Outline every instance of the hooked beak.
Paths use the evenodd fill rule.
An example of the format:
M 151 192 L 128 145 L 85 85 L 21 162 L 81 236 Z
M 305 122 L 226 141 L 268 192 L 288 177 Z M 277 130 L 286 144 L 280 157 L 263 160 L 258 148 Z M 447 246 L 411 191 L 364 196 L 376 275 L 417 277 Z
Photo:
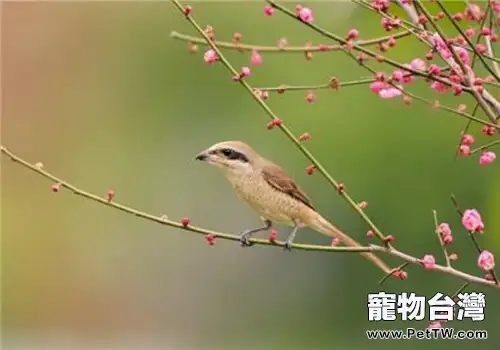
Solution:
M 196 160 L 205 161 L 208 157 L 208 156 L 206 152 L 202 152 L 198 154 L 195 158 Z

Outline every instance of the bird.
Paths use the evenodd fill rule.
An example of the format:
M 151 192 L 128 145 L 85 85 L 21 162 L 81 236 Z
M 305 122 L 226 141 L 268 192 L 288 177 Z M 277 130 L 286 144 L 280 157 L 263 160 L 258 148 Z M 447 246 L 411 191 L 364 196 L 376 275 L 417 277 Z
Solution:
M 284 243 L 284 250 L 291 250 L 294 240 L 299 229 L 307 227 L 327 236 L 336 237 L 346 245 L 356 247 L 362 246 L 360 244 L 331 223 L 318 213 L 307 195 L 281 167 L 269 160 L 261 156 L 252 148 L 244 142 L 231 140 L 216 143 L 196 155 L 195 160 L 203 161 L 220 169 L 234 189 L 238 198 L 250 206 L 260 217 L 263 222 L 262 226 L 241 232 L 240 241 L 242 246 L 250 246 L 251 244 L 249 240 L 255 233 L 270 230 L 274 224 L 280 224 L 293 228 Z M 386 273 L 390 273 L 391 269 L 380 259 L 372 253 L 368 252 L 360 253 L 374 263 Z

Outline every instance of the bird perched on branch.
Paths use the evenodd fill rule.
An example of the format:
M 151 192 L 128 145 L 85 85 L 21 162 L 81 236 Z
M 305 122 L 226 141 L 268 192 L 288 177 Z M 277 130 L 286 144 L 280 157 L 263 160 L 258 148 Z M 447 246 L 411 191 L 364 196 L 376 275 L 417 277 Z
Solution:
M 243 246 L 250 245 L 249 239 L 255 233 L 268 230 L 272 227 L 273 223 L 277 223 L 293 227 L 292 231 L 285 240 L 285 249 L 290 250 L 295 237 L 298 230 L 303 227 L 308 227 L 325 235 L 338 238 L 346 245 L 355 247 L 361 245 L 322 217 L 314 208 L 310 200 L 301 188 L 277 165 L 262 157 L 248 145 L 240 141 L 225 141 L 216 144 L 203 151 L 196 156 L 197 160 L 204 161 L 221 169 L 235 190 L 239 199 L 246 203 L 259 214 L 264 222 L 263 226 L 242 232 L 240 239 Z M 361 253 L 388 274 L 390 269 L 387 265 L 372 253 Z

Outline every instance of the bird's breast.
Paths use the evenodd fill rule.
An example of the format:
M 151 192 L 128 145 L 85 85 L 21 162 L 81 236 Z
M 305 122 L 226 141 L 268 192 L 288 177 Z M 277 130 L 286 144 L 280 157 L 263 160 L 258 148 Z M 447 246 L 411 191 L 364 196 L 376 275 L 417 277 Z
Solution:
M 296 200 L 287 194 L 279 191 L 270 185 L 263 179 L 259 177 L 255 178 L 249 176 L 230 180 L 239 198 L 245 202 L 261 216 L 274 222 L 290 225 L 294 225 L 294 221 L 298 216 L 301 203 Z

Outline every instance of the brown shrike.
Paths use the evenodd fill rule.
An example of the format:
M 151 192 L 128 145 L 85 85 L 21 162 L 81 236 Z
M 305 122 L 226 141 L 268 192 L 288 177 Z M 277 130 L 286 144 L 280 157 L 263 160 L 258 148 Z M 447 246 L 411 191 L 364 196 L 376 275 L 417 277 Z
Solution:
M 321 216 L 314 208 L 308 197 L 294 181 L 277 165 L 262 157 L 246 144 L 239 141 L 226 141 L 215 144 L 197 155 L 195 159 L 204 161 L 220 168 L 235 190 L 239 199 L 245 202 L 259 214 L 265 225 L 261 227 L 241 232 L 241 245 L 246 246 L 250 245 L 249 239 L 254 233 L 269 230 L 274 222 L 294 227 L 285 242 L 285 249 L 290 249 L 297 232 L 301 227 L 308 227 L 330 237 L 337 237 L 346 245 L 355 247 L 361 245 L 337 228 Z M 387 265 L 372 253 L 361 253 L 388 274 L 391 270 Z

